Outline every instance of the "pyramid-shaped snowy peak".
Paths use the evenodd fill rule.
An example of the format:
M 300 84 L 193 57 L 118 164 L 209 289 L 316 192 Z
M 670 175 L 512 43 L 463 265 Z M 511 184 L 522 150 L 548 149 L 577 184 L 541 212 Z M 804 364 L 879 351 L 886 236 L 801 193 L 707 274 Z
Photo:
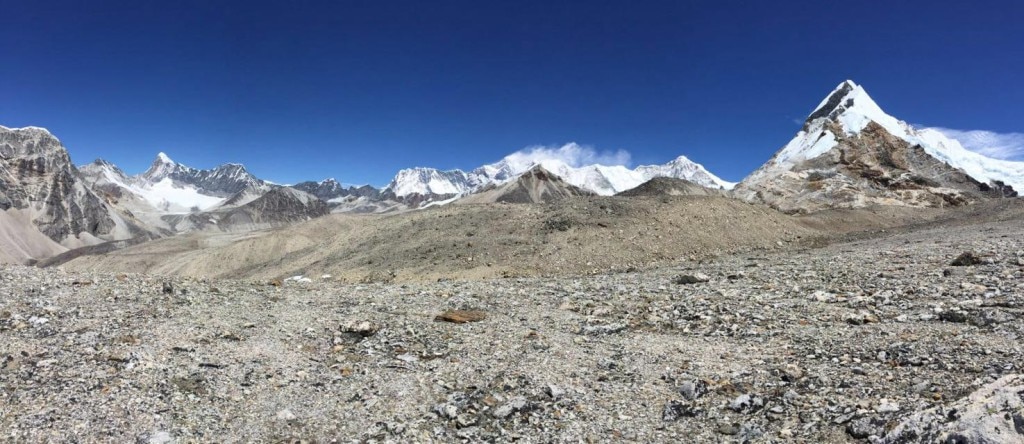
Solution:
M 873 122 L 890 134 L 912 145 L 919 145 L 930 155 L 951 166 L 962 170 L 975 179 L 983 183 L 1000 182 L 1011 186 L 1017 190 L 1024 190 L 1024 162 L 1015 162 L 990 158 L 966 149 L 957 141 L 931 129 L 918 129 L 888 114 L 871 98 L 863 87 L 848 79 L 839 84 L 815 109 L 808 117 L 801 131 L 771 159 L 768 165 L 787 167 L 803 161 L 812 159 L 827 152 L 836 146 L 841 138 L 860 134 Z

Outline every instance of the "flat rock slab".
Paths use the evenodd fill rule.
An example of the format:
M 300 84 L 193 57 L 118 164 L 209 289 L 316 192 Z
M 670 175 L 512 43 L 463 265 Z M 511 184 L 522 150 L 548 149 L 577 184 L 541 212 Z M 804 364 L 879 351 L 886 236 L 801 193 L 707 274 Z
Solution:
M 884 437 L 873 441 L 882 444 L 890 444 L 916 441 L 921 442 L 990 443 L 1009 443 L 1024 444 L 1024 375 L 1014 374 L 1005 376 L 996 381 L 977 390 L 967 397 L 951 404 L 922 411 L 911 415 Z
M 487 315 L 485 312 L 477 310 L 448 310 L 435 317 L 435 321 L 442 322 L 458 323 L 459 324 L 471 322 L 478 322 L 486 319 Z
M 686 274 L 678 275 L 673 278 L 673 282 L 678 285 L 692 284 L 710 282 L 710 277 L 705 274 L 701 273 L 696 273 L 694 274 Z

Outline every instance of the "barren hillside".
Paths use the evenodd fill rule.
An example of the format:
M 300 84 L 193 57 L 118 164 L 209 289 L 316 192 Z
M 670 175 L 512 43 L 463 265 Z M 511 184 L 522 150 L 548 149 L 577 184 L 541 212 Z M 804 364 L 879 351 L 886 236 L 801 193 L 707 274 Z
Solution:
M 685 197 L 635 198 L 595 197 L 532 205 L 496 204 L 449 206 L 390 216 L 333 215 L 282 229 L 238 235 L 191 235 L 159 240 L 101 256 L 80 258 L 63 265 L 66 269 L 148 273 L 210 277 L 257 277 L 270 279 L 298 275 L 317 276 L 328 274 L 348 280 L 435 280 L 439 278 L 478 278 L 532 275 L 561 275 L 616 271 L 674 261 L 680 258 L 700 258 L 737 250 L 775 248 L 822 235 L 820 230 L 809 228 L 801 221 L 768 208 L 722 197 Z

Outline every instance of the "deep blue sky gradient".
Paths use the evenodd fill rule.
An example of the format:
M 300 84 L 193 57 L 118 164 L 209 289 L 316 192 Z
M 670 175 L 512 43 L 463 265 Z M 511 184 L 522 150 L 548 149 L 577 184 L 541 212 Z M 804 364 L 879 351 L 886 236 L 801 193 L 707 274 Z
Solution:
M 61 138 L 78 164 L 103 156 L 133 174 L 144 170 L 159 150 L 188 165 L 207 168 L 225 162 L 244 162 L 256 175 L 282 183 L 333 176 L 344 182 L 384 185 L 400 167 L 471 168 L 531 145 L 558 145 L 573 141 L 604 151 L 628 150 L 635 164 L 662 163 L 682 153 L 729 180 L 739 180 L 766 160 L 798 131 L 799 123 L 835 85 L 848 77 L 859 82 L 888 113 L 915 123 L 961 129 L 1023 132 L 1024 2 L 771 1 L 573 2 L 398 1 L 264 2 L 191 1 L 145 2 L 0 0 L 0 126 L 45 126 Z

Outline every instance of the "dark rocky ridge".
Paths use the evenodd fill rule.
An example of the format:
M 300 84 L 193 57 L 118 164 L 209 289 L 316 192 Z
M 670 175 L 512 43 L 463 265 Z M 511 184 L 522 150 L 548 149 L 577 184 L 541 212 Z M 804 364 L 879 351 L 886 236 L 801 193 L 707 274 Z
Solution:
M 596 196 L 593 192 L 571 185 L 558 176 L 538 165 L 511 181 L 500 185 L 490 185 L 479 191 L 458 201 L 462 203 L 549 203 L 575 197 Z
M 656 177 L 646 182 L 635 188 L 618 193 L 617 196 L 628 197 L 635 197 L 646 196 L 650 197 L 659 196 L 709 196 L 713 195 L 718 196 L 725 195 L 724 191 L 717 189 L 711 189 L 687 180 L 668 177 Z
M 328 179 L 319 182 L 309 181 L 301 182 L 290 187 L 310 194 L 324 201 L 349 196 L 366 197 L 372 199 L 379 199 L 381 195 L 381 191 L 374 187 L 369 185 L 343 187 L 340 183 L 333 179 Z
M 31 209 L 39 214 L 33 221 L 41 232 L 55 241 L 60 242 L 84 232 L 99 237 L 111 234 L 116 225 L 110 209 L 104 205 L 103 200 L 85 186 L 78 171 L 72 163 L 66 150 L 59 140 L 45 130 L 36 128 L 10 129 L 0 127 L 0 209 Z
M 854 87 L 850 82 L 844 82 L 841 87 L 836 90 L 828 97 L 823 105 L 809 116 L 805 121 L 804 128 L 806 130 L 810 122 L 820 118 L 827 117 L 834 118 L 840 111 L 840 105 L 842 104 L 844 108 L 852 107 L 854 104 L 852 99 L 843 104 L 843 100 L 849 93 L 853 91 Z
M 141 176 L 141 179 L 150 182 L 157 182 L 165 178 L 178 182 L 192 185 L 210 195 L 224 197 L 248 190 L 266 190 L 270 184 L 257 178 L 247 171 L 243 165 L 235 163 L 228 163 L 207 170 L 198 169 L 175 163 L 161 154 Z
M 270 224 L 275 225 L 302 221 L 326 215 L 329 211 L 327 204 L 311 195 L 286 187 L 280 187 L 269 191 L 259 198 L 245 205 L 231 209 L 224 214 L 220 219 L 222 223 L 236 224 L 243 223 Z
M 278 227 L 323 216 L 329 213 L 328 205 L 316 197 L 289 187 L 275 187 L 256 199 L 243 205 L 187 215 L 168 215 L 163 218 L 172 226 L 196 230 L 209 230 L 234 231 Z

